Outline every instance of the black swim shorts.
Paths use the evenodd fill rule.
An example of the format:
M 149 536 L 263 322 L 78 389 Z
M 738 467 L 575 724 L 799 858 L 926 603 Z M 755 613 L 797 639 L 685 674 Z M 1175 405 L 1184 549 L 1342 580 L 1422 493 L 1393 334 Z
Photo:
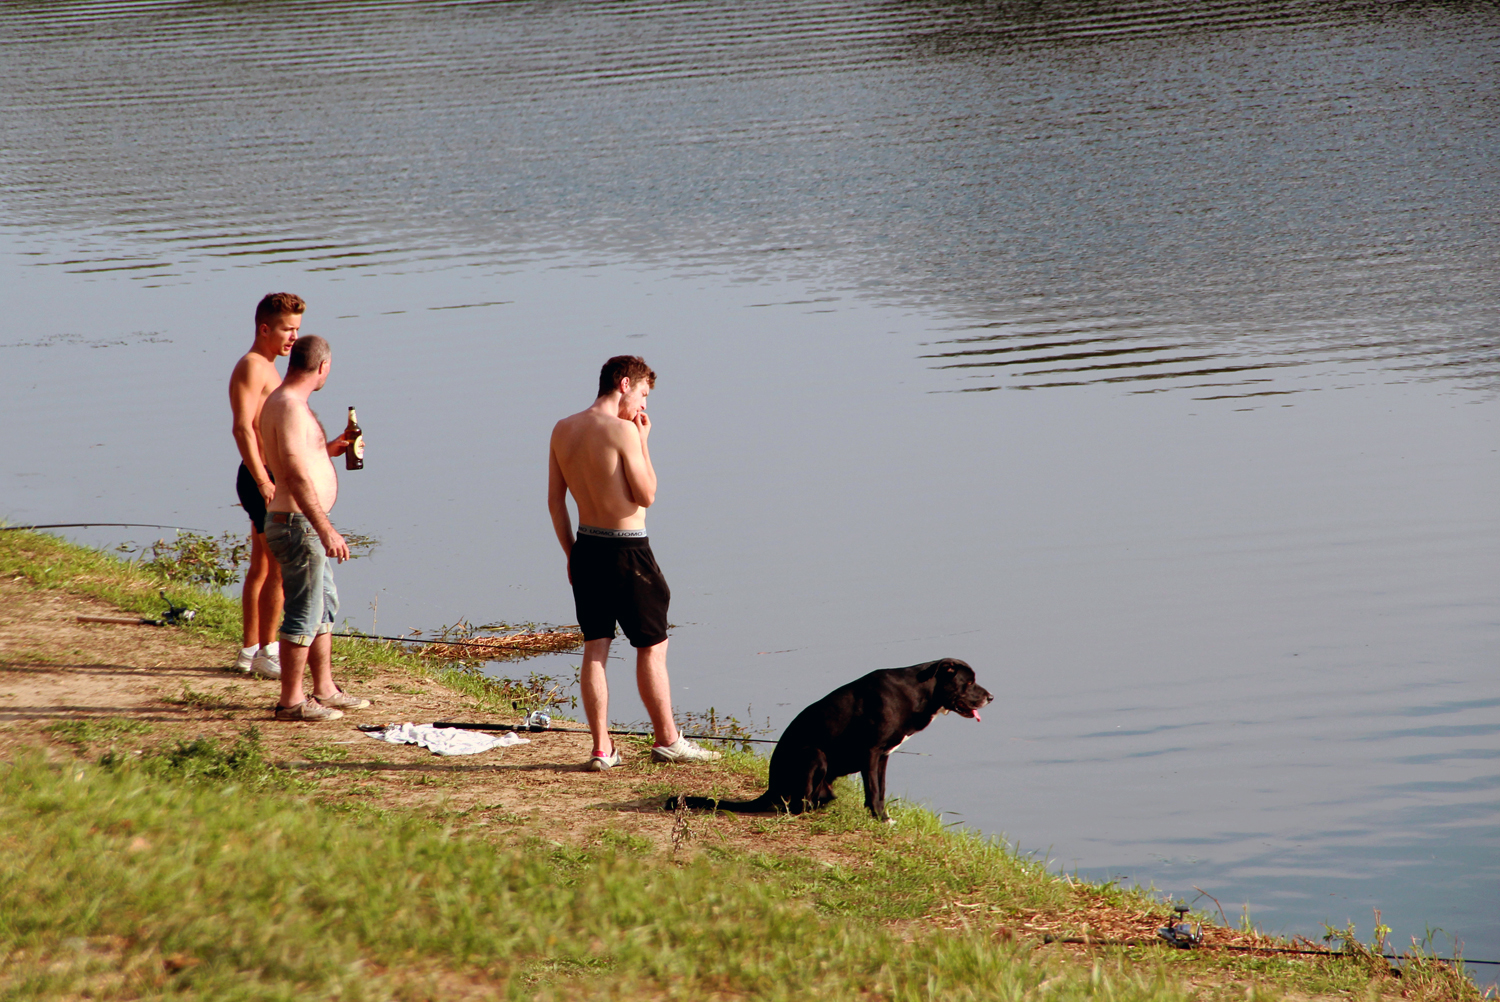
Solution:
M 264 534 L 267 505 L 249 470 L 242 461 L 238 473 L 236 487 L 241 504 L 251 520 L 256 533 Z M 267 476 L 271 476 L 268 469 Z
M 667 619 L 670 591 L 645 537 L 605 538 L 580 534 L 573 546 L 569 563 L 577 618 L 585 640 L 614 638 L 616 621 L 634 648 L 651 647 L 667 639 Z

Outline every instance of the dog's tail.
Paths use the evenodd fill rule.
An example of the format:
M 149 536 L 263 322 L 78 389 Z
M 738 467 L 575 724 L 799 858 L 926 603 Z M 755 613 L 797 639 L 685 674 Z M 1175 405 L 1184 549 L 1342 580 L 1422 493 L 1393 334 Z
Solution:
M 769 790 L 758 798 L 743 801 L 723 800 L 707 797 L 697 797 L 680 794 L 668 798 L 663 808 L 667 811 L 675 811 L 685 808 L 700 810 L 719 810 L 737 813 L 769 813 L 788 810 L 788 806 L 782 798 L 774 798 Z

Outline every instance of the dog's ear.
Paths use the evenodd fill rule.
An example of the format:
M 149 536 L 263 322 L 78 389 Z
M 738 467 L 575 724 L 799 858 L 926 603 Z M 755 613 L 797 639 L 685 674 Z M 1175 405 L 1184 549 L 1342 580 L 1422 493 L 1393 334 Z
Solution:
M 941 672 L 946 675 L 952 674 L 960 662 L 950 658 L 943 658 L 923 665 L 917 677 L 919 681 L 925 681 L 935 677 Z

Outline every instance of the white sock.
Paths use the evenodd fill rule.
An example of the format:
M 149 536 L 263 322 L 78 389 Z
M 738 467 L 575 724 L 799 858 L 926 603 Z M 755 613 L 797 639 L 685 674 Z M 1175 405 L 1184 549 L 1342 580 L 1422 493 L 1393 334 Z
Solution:
M 254 645 L 242 648 L 240 652 L 240 656 L 246 658 L 252 658 L 256 653 L 258 648 Z
M 279 640 L 260 646 L 260 652 L 269 656 L 275 657 L 279 655 Z

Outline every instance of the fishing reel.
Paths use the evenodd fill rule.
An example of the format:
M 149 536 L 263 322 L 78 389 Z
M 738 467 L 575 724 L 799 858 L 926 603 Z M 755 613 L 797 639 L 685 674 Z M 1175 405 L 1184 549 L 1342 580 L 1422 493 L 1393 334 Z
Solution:
M 1178 918 L 1177 922 L 1158 929 L 1156 935 L 1172 946 L 1181 949 L 1189 949 L 1201 944 L 1203 940 L 1201 923 L 1196 928 L 1185 920 L 1190 908 L 1187 904 L 1173 906 L 1173 911 L 1177 913 Z
M 156 623 L 163 626 L 173 626 L 184 625 L 191 621 L 196 615 L 196 611 L 190 607 L 174 605 L 167 597 L 163 588 L 159 593 L 161 597 L 167 604 L 167 609 Z

